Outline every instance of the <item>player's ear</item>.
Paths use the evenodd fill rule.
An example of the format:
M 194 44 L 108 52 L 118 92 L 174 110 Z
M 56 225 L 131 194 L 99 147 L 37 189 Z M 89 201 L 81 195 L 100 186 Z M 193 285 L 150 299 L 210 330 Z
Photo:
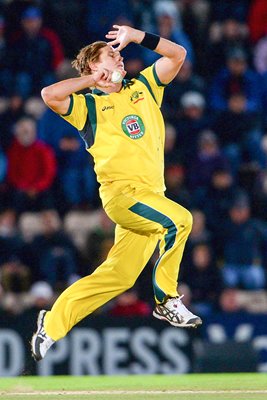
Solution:
M 88 64 L 90 69 L 92 72 L 96 72 L 97 70 L 97 68 L 96 63 L 92 62 L 89 62 Z

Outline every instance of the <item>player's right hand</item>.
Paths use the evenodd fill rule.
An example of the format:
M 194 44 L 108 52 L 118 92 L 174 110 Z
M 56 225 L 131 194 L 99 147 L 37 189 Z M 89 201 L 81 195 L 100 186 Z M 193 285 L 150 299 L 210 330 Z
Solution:
M 92 74 L 92 77 L 94 81 L 94 85 L 102 88 L 113 87 L 115 87 L 115 84 L 111 82 L 112 73 L 113 72 L 106 69 L 100 69 Z

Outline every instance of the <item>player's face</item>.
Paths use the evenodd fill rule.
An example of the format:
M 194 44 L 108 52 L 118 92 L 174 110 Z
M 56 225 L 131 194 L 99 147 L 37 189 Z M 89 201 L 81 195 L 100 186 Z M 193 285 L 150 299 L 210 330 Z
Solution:
M 124 75 L 126 73 L 124 69 L 123 57 L 121 56 L 120 52 L 115 49 L 111 46 L 107 45 L 107 46 L 102 48 L 100 51 L 99 61 L 96 64 L 97 68 L 102 68 L 106 69 L 110 71 L 118 70 L 119 71 Z

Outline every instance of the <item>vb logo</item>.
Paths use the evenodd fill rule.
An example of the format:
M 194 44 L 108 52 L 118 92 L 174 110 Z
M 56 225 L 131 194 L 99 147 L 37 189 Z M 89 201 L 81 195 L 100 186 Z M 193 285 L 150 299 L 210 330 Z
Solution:
M 132 139 L 137 139 L 141 138 L 144 134 L 145 132 L 145 128 L 142 120 L 139 116 L 133 115 L 128 115 L 123 119 L 121 124 L 123 130 L 126 135 Z

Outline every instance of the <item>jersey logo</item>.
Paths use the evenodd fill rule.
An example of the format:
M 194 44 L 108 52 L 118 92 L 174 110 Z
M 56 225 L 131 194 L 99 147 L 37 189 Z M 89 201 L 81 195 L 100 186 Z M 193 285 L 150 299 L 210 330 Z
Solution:
M 112 106 L 104 106 L 102 107 L 102 111 L 104 111 L 114 109 L 114 105 Z
M 140 101 L 145 99 L 144 98 L 143 92 L 137 91 L 135 91 L 130 98 L 131 102 L 133 102 L 133 104 L 135 104 Z
M 121 125 L 124 132 L 130 138 L 135 140 L 140 138 L 144 135 L 145 131 L 145 127 L 143 122 L 141 118 L 139 116 L 135 115 L 127 115 L 122 121 Z

